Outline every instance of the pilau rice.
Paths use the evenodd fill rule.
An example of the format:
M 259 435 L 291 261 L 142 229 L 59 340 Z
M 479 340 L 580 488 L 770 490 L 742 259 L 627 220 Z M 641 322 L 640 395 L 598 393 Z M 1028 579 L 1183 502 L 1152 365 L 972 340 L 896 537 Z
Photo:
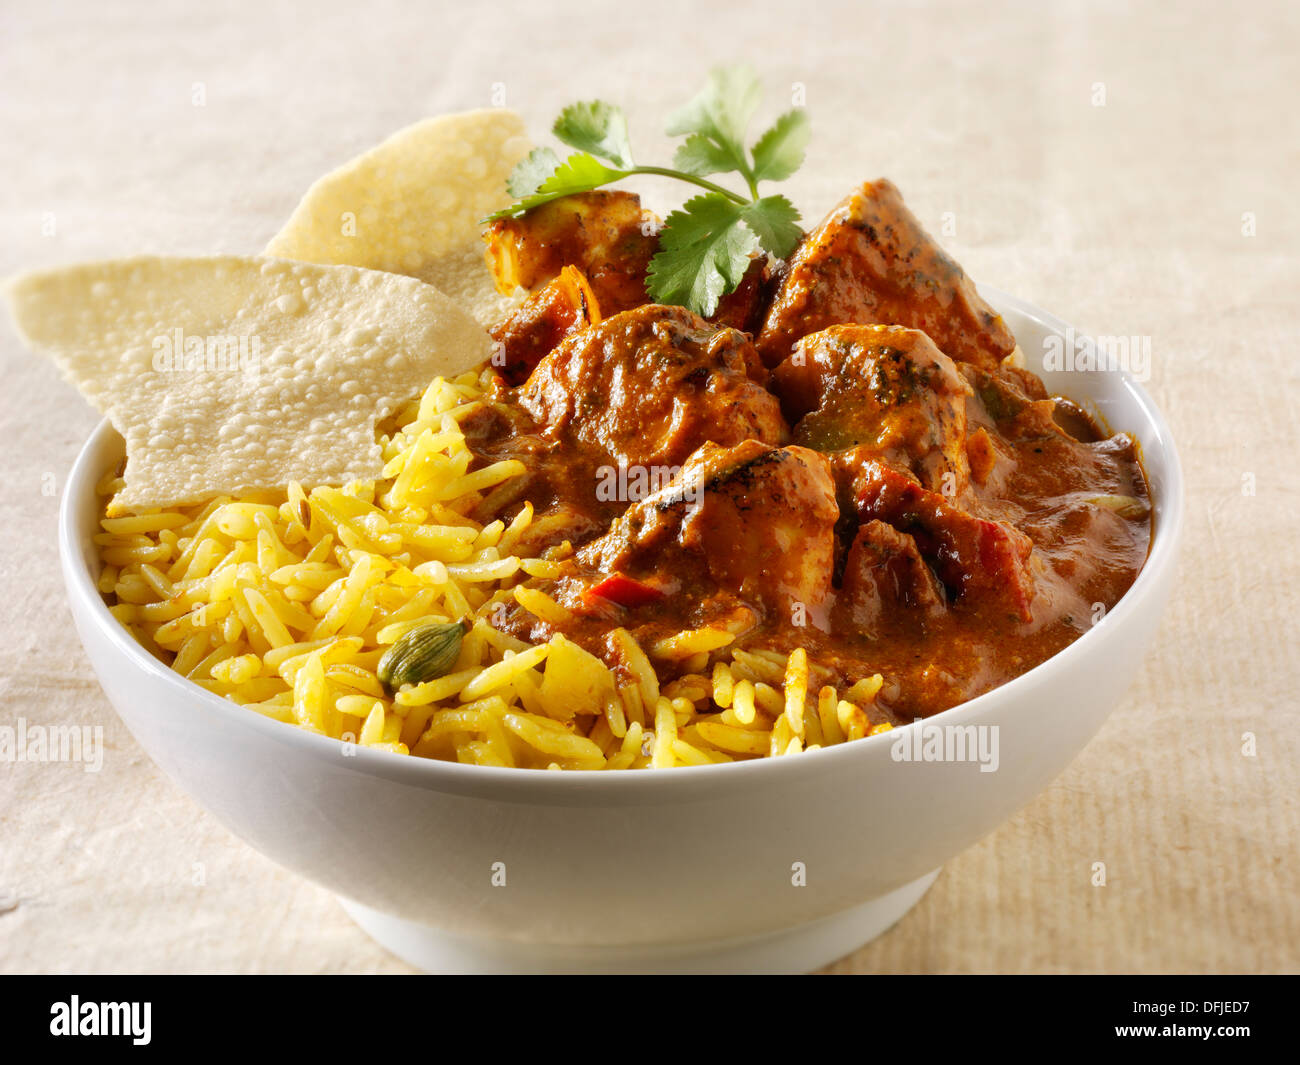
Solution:
M 800 648 L 789 654 L 731 648 L 734 634 L 713 628 L 682 632 L 644 649 L 626 629 L 615 630 L 619 661 L 614 669 L 557 633 L 547 644 L 531 646 L 490 626 L 493 609 L 512 601 L 544 620 L 562 622 L 567 610 L 524 580 L 552 575 L 566 545 L 537 555 L 528 545 L 546 531 L 528 503 L 508 523 L 495 517 L 495 500 L 525 467 L 512 459 L 475 469 L 459 423 L 481 406 L 490 371 L 434 380 L 422 397 L 397 413 L 379 437 L 386 463 L 383 481 L 215 499 L 196 506 L 117 514 L 110 499 L 123 484 L 116 470 L 98 485 L 108 504 L 96 542 L 103 565 L 98 584 L 116 618 L 156 657 L 197 684 L 256 712 L 349 743 L 428 758 L 510 767 L 556 769 L 669 768 L 792 754 L 845 742 L 890 728 L 870 711 L 883 682 L 878 674 L 840 692 Z M 387 695 L 375 672 L 385 649 L 416 624 L 473 618 L 450 674 Z M 662 686 L 652 660 L 671 661 L 680 675 Z

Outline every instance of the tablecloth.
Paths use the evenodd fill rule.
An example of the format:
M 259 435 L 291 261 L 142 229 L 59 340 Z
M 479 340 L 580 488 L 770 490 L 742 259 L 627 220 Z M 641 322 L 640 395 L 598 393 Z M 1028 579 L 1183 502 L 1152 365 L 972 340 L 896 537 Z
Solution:
M 833 972 L 1275 971 L 1300 969 L 1300 700 L 1297 696 L 1300 479 L 1297 446 L 1300 137 L 1294 98 L 1300 79 L 1300 9 L 1293 4 L 1001 3 L 484 3 L 144 4 L 8 3 L 0 11 L 0 272 L 136 253 L 258 252 L 316 177 L 408 123 L 435 112 L 503 104 L 520 110 L 538 139 L 565 103 L 598 96 L 624 104 L 643 158 L 667 157 L 661 121 L 718 63 L 749 59 L 763 75 L 768 115 L 801 98 L 813 118 L 814 141 L 788 192 L 815 219 L 858 182 L 885 174 L 973 277 L 1028 299 L 1093 333 L 1151 338 L 1151 393 L 1173 424 L 1190 492 L 1178 587 L 1137 682 L 1099 735 L 1061 777 L 1008 823 L 948 864 L 926 898 L 889 933 L 829 968 Z M 0 328 L 3 555 L 0 571 L 0 723 L 102 725 L 107 745 L 102 768 L 0 762 L 0 971 L 398 972 L 408 969 L 354 926 L 327 892 L 283 870 L 236 839 L 160 774 L 110 710 L 72 631 L 58 570 L 54 527 L 65 474 L 98 416 L 6 327 Z M 672 207 L 675 188 L 644 185 L 651 206 Z

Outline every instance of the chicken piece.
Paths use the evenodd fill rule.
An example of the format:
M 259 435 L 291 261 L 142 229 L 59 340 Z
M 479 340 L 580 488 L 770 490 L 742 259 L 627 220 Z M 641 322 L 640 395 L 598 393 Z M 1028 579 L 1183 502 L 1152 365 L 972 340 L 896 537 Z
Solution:
M 782 396 L 784 411 L 794 426 L 792 441 L 823 453 L 837 453 L 836 467 L 856 472 L 870 458 L 914 473 L 924 486 L 952 498 L 965 489 L 970 472 L 965 451 L 966 401 L 972 390 L 956 366 L 923 332 L 897 326 L 849 325 L 832 327 L 800 340 L 794 353 L 773 372 L 774 389 Z
M 822 628 L 827 626 L 834 556 L 834 528 L 839 514 L 829 467 L 824 457 L 801 447 L 776 448 L 752 438 L 729 448 L 707 443 L 694 453 L 671 483 L 629 508 L 604 536 L 579 550 L 578 562 L 606 576 L 615 575 L 657 595 L 675 594 L 684 587 L 690 596 L 702 596 L 702 582 L 800 623 L 805 619 Z
M 780 284 L 756 343 L 769 367 L 786 358 L 797 340 L 832 325 L 851 323 L 899 324 L 924 331 L 951 359 L 992 369 L 1015 349 L 1015 339 L 1000 317 L 982 300 L 962 270 L 921 227 L 892 183 L 884 179 L 865 184 L 839 204 L 797 249 Z
M 489 331 L 498 345 L 491 361 L 508 383 L 519 386 L 526 379 L 538 362 L 568 336 L 601 320 L 600 307 L 585 277 L 575 267 L 565 266 L 557 277 L 532 295 L 509 315 Z
M 848 552 L 840 591 L 835 604 L 835 625 L 837 629 L 873 633 L 887 620 L 896 625 L 901 610 L 923 618 L 943 613 L 945 607 L 945 590 L 923 559 L 913 537 L 879 520 L 872 520 L 860 527 Z
M 1049 397 L 1043 384 L 1032 375 L 1012 367 L 999 368 L 991 372 L 965 365 L 961 370 L 971 387 L 972 398 L 969 405 L 969 421 L 973 423 L 984 422 L 996 427 L 1003 436 L 1011 440 L 1030 440 L 1050 436 L 1069 436 L 1057 419 L 1057 401 Z
M 620 466 L 678 466 L 707 440 L 729 446 L 749 438 L 781 445 L 789 435 L 777 398 L 764 388 L 766 374 L 748 336 L 733 329 L 718 330 L 682 307 L 648 305 L 613 316 L 566 339 L 539 363 L 520 392 L 519 403 L 540 425 L 545 438 L 582 448 Z
M 770 298 L 773 279 L 766 256 L 754 256 L 735 290 L 721 297 L 715 312 L 708 320 L 719 327 L 726 326 L 753 334 L 757 333 L 761 326 L 767 303 Z
M 864 523 L 880 520 L 912 536 L 922 555 L 964 608 L 1007 614 L 1027 623 L 1032 620 L 1031 603 L 1034 597 L 1034 580 L 1028 564 L 1033 545 L 1027 536 L 1008 524 L 978 518 L 958 508 L 898 471 L 873 461 L 863 471 L 863 488 L 857 500 L 860 520 Z
M 484 233 L 488 262 L 500 291 L 509 295 L 518 286 L 532 292 L 556 278 L 564 266 L 574 265 L 584 273 L 604 314 L 611 315 L 646 303 L 645 278 L 649 262 L 657 248 L 660 220 L 651 212 L 642 209 L 638 195 L 620 191 L 600 190 L 567 196 L 535 208 L 516 218 L 497 219 Z

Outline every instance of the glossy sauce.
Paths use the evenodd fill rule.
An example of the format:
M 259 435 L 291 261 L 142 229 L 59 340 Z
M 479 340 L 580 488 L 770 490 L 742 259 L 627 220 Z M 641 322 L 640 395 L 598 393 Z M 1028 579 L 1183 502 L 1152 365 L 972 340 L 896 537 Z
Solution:
M 837 688 L 880 673 L 885 683 L 868 715 L 895 724 L 935 713 L 1001 685 L 1062 650 L 1105 616 L 1130 586 L 1147 557 L 1151 528 L 1150 495 L 1133 440 L 1105 434 L 1080 406 L 1048 396 L 1040 379 L 1015 366 L 1015 338 L 961 270 L 923 231 L 890 182 L 866 182 L 833 210 L 774 277 L 757 261 L 747 285 L 711 320 L 634 298 L 655 237 L 622 239 L 641 215 L 634 200 L 588 200 L 514 223 L 489 235 L 489 245 L 542 286 L 573 262 L 600 278 L 594 301 L 540 299 L 495 333 L 515 337 L 521 356 L 481 409 L 461 422 L 478 464 L 518 457 L 530 471 L 488 501 L 507 520 L 528 500 L 536 511 L 526 549 L 558 560 L 559 576 L 531 581 L 567 610 L 570 619 L 546 621 L 516 606 L 493 623 L 524 639 L 543 642 L 558 630 L 617 668 L 622 665 L 612 630 L 625 627 L 643 647 L 685 630 L 713 626 L 736 634 L 731 647 L 789 652 L 801 646 Z M 588 307 L 605 297 L 619 314 Z M 659 662 L 663 680 L 679 667 Z M 583 311 L 557 317 L 556 305 Z

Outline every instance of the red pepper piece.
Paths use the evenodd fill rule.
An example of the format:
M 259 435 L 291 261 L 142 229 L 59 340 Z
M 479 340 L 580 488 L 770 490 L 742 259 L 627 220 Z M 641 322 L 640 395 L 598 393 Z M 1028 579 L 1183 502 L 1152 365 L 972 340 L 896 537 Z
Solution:
M 650 584 L 616 573 L 606 578 L 590 589 L 588 594 L 617 604 L 630 609 L 656 602 L 664 598 L 664 593 L 658 588 Z

